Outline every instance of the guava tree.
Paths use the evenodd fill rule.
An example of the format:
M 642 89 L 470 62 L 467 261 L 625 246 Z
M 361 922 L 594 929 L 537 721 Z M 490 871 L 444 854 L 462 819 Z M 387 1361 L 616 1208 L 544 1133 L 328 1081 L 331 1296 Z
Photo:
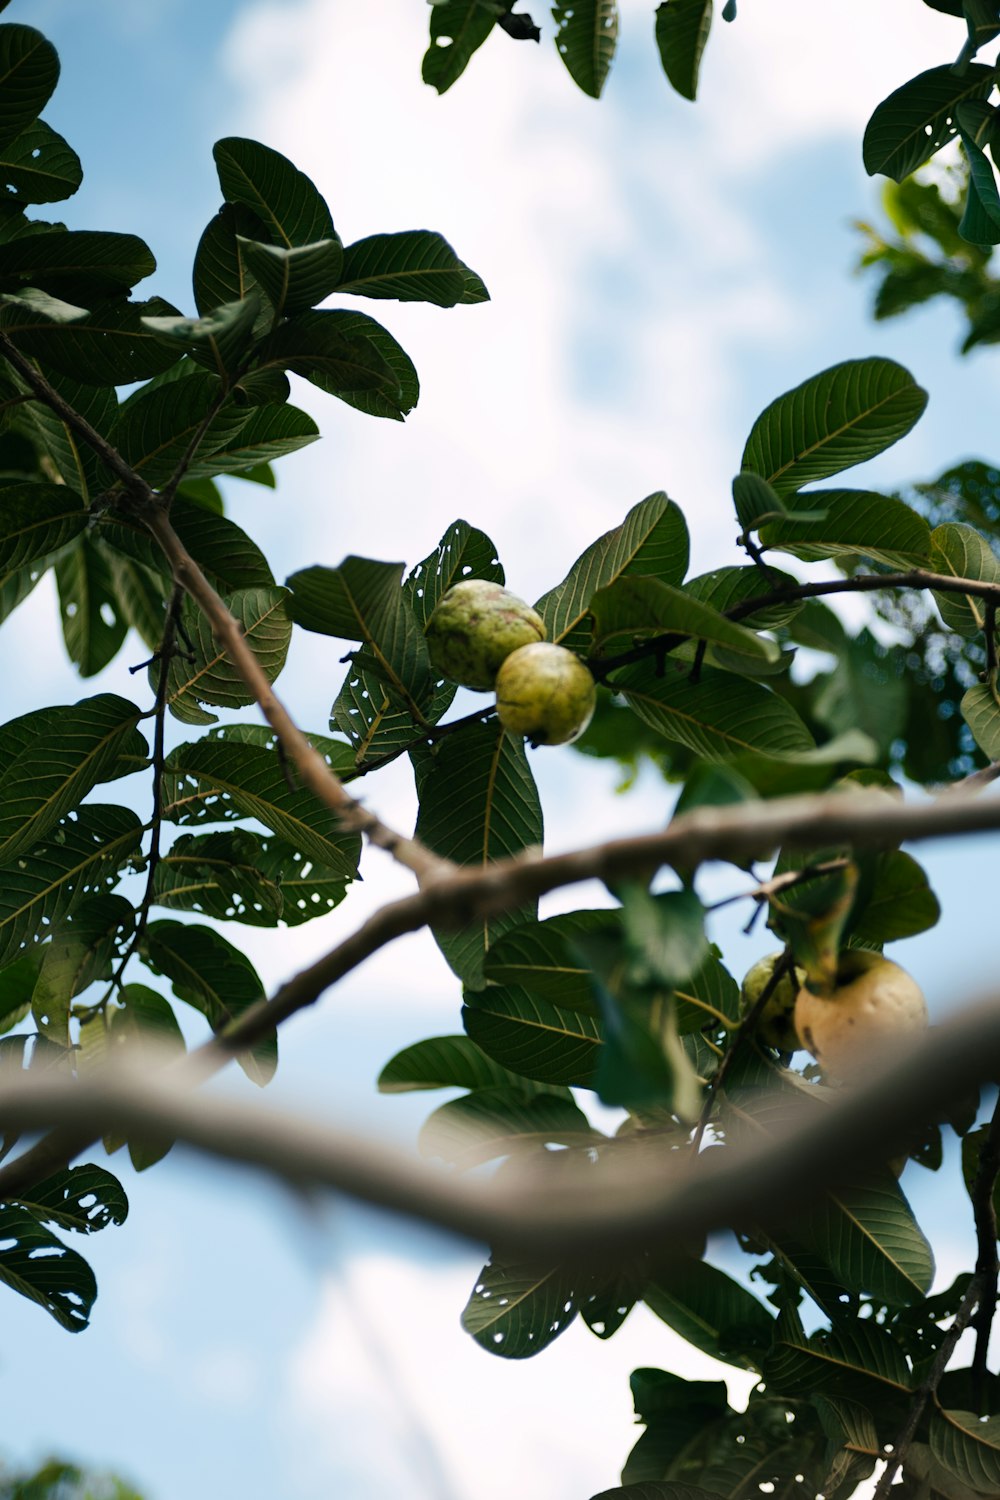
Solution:
M 486 1353 L 513 1360 L 540 1354 L 576 1317 L 608 1339 L 640 1299 L 699 1349 L 762 1377 L 745 1412 L 731 1410 L 723 1385 L 644 1368 L 632 1378 L 643 1434 L 624 1466 L 621 1500 L 730 1500 L 758 1493 L 847 1499 L 884 1456 L 883 1495 L 902 1464 L 901 1496 L 985 1497 L 1000 1490 L 1000 1388 L 987 1356 L 996 1298 L 1000 1112 L 993 1113 L 1000 1024 L 992 1008 L 967 1015 L 923 1042 L 920 988 L 881 949 L 933 926 L 939 906 L 905 840 L 1000 827 L 1000 805 L 978 795 L 1000 764 L 998 469 L 972 462 L 892 496 L 840 483 L 839 476 L 900 440 L 920 418 L 927 396 L 908 371 L 888 358 L 847 360 L 774 397 L 733 452 L 733 560 L 690 578 L 687 518 L 662 491 L 634 503 L 533 604 L 502 598 L 531 638 L 502 636 L 483 605 L 507 580 L 477 518 L 456 520 L 420 559 L 308 558 L 280 585 L 259 546 L 225 514 L 220 476 L 273 484 L 272 463 L 319 436 L 312 419 L 289 403 L 291 372 L 372 418 L 405 419 L 420 394 L 414 367 L 390 331 L 352 299 L 424 301 L 439 309 L 483 302 L 485 283 L 437 232 L 376 233 L 344 246 L 320 188 L 267 144 L 230 136 L 215 145 L 222 205 L 194 249 L 192 307 L 132 295 L 156 262 L 130 233 L 83 231 L 40 217 L 81 183 L 75 152 L 41 117 L 59 76 L 54 48 L 29 25 L 1 24 L 0 45 L 0 601 L 4 618 L 53 570 L 66 648 L 84 678 L 98 674 L 138 632 L 148 654 L 144 691 L 40 707 L 0 727 L 1 1280 L 75 1332 L 87 1326 L 96 1290 L 86 1259 L 65 1240 L 123 1223 L 128 1202 L 105 1157 L 126 1148 L 137 1169 L 153 1167 L 177 1140 L 396 1208 L 493 1246 L 462 1316 Z M 412 1045 L 385 1064 L 383 1090 L 461 1090 L 430 1116 L 420 1142 L 434 1169 L 239 1101 L 206 1101 L 196 1086 L 233 1059 L 260 1086 L 277 1067 L 279 1028 L 387 944 L 428 926 L 455 976 L 456 1033 Z M 667 829 L 547 856 L 532 755 L 651 756 L 680 789 Z M 346 900 L 371 844 L 413 875 L 412 892 L 384 906 L 269 996 L 241 949 L 238 926 L 300 925 Z M 978 1242 L 977 1264 L 932 1296 L 933 1253 L 897 1180 L 906 1161 L 938 1170 L 944 1130 L 958 1131 Z M 732 866 L 736 894 L 775 931 L 775 958 L 742 985 L 707 937 L 698 870 L 708 859 Z M 274 690 L 294 629 L 327 637 L 331 664 L 347 663 L 326 725 L 304 728 Z M 389 827 L 378 815 L 378 770 L 405 756 L 414 770 L 414 829 Z M 539 921 L 538 898 L 597 875 L 611 904 Z M 847 630 L 828 600 L 862 592 L 895 633 Z M 704 1258 L 707 1233 L 725 1230 L 748 1258 L 740 1281 Z M 789 669 L 798 646 L 818 648 L 836 663 L 804 681 Z M 509 6 L 439 4 L 431 26 L 458 10 L 514 25 Z M 186 1056 L 177 1005 L 203 1018 L 206 1039 Z M 621 1111 L 614 1136 L 587 1115 L 593 1098 Z M 895 110 L 878 139 L 913 130 L 912 111 Z M 471 713 L 453 707 L 459 683 L 485 693 Z M 700 9 L 667 0 L 663 32 Z M 976 1332 L 968 1368 L 951 1360 L 964 1329 Z M 970 182 L 988 204 L 983 165 L 970 154 Z M 917 165 L 942 139 L 921 124 Z M 539 650 L 572 675 L 534 673 Z M 559 24 L 613 8 L 578 5 Z

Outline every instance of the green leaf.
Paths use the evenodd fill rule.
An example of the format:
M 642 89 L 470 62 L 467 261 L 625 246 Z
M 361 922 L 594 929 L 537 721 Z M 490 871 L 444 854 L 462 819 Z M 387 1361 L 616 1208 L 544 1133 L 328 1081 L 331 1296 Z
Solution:
M 36 120 L 48 101 L 56 85 L 60 71 L 57 53 L 50 42 L 38 31 L 28 26 L 17 24 L 0 25 L 0 145 L 5 146 Z
M 867 946 L 878 945 L 915 935 L 934 926 L 940 917 L 940 905 L 929 886 L 926 873 L 913 857 L 903 851 L 893 850 L 881 853 L 876 857 L 872 891 L 859 919 L 851 924 L 850 933 L 853 942 Z
M 21 350 L 41 361 L 48 371 L 56 370 L 80 382 L 98 385 L 128 384 L 160 374 L 177 361 L 181 350 L 163 344 L 145 324 L 145 317 L 172 317 L 178 310 L 160 297 L 133 303 L 120 299 L 98 302 L 85 317 L 70 324 L 57 324 L 38 318 L 32 325 L 20 320 L 10 335 Z
M 330 727 L 343 733 L 354 748 L 354 758 L 347 777 L 359 767 L 383 759 L 393 759 L 411 749 L 423 726 L 435 725 L 447 710 L 455 696 L 456 684 L 444 683 L 422 707 L 418 724 L 407 700 L 383 682 L 379 664 L 363 649 L 353 654 L 352 665 L 332 706 Z
M 542 812 L 523 742 L 505 733 L 496 723 L 473 723 L 431 747 L 412 751 L 420 805 L 414 836 L 434 852 L 465 867 L 482 867 L 542 842 Z M 434 930 L 434 936 L 452 970 L 470 986 L 479 987 L 483 981 L 483 965 L 487 951 L 502 933 L 534 914 L 534 902 L 523 907 L 479 918 L 458 931 Z
M 892 567 L 907 569 L 926 565 L 930 548 L 930 531 L 926 521 L 902 501 L 863 490 L 836 489 L 828 491 L 809 491 L 793 497 L 789 503 L 789 520 L 769 524 L 761 529 L 760 540 L 764 549 L 778 548 L 806 561 L 815 561 L 830 557 L 864 556 Z M 826 514 L 822 521 L 801 521 L 796 519 L 796 510 L 808 508 L 821 501 Z
M 396 384 L 394 390 L 390 392 L 388 380 L 382 380 L 378 386 L 341 388 L 336 373 L 328 374 L 320 365 L 310 364 L 308 376 L 312 383 L 365 414 L 395 420 L 402 420 L 416 406 L 419 396 L 419 383 L 416 371 L 410 358 L 389 332 L 366 314 L 349 311 L 335 310 L 324 314 L 331 329 L 349 342 L 352 349 L 361 351 L 367 345 L 390 372 Z M 374 359 L 371 365 L 377 370 L 382 368 Z
M 542 1151 L 550 1144 L 566 1146 L 592 1146 L 602 1139 L 572 1099 L 549 1092 L 539 1092 L 527 1097 L 515 1086 L 506 1085 L 485 1089 L 445 1103 L 431 1114 L 420 1131 L 419 1148 L 422 1155 L 439 1158 L 462 1170 L 527 1150 Z
M 907 1201 L 893 1176 L 887 1170 L 866 1182 L 828 1192 L 816 1207 L 797 1212 L 794 1228 L 795 1237 L 815 1249 L 846 1291 L 870 1294 L 876 1302 L 899 1306 L 911 1305 L 929 1290 L 935 1268 L 930 1246 L 917 1225 Z
M 656 9 L 655 37 L 664 71 L 675 90 L 685 98 L 693 101 L 696 97 L 700 64 L 709 33 L 713 15 L 713 0 L 665 0 Z
M 989 682 L 969 688 L 961 699 L 961 713 L 978 746 L 991 761 L 1000 760 L 1000 697 L 996 683 Z
M 311 244 L 288 247 L 267 245 L 254 240 L 240 239 L 239 243 L 243 258 L 268 298 L 277 316 L 288 316 L 315 306 L 333 291 L 342 275 L 344 251 L 338 236 Z
M 618 12 L 615 0 L 573 0 L 573 4 L 553 4 L 552 14 L 557 27 L 556 46 L 570 75 L 584 93 L 595 99 L 600 97 L 614 57 L 618 30 Z
M 655 578 L 627 575 L 591 596 L 590 610 L 593 620 L 593 649 L 596 655 L 610 655 L 629 649 L 643 638 L 669 633 L 726 646 L 748 656 L 765 661 L 775 661 L 780 653 L 776 644 L 729 620 L 712 607 L 681 589 L 672 587 Z
M 139 281 L 152 274 L 157 264 L 147 245 L 135 235 L 79 230 L 62 233 L 37 232 L 0 244 L 0 285 L 9 290 L 24 286 L 36 287 L 72 302 L 108 298 L 127 292 Z
M 803 722 L 786 701 L 755 682 L 711 669 L 704 670 L 698 684 L 671 672 L 659 677 L 654 663 L 645 660 L 616 672 L 614 685 L 640 719 L 668 739 L 682 743 L 706 760 L 729 760 L 750 751 L 772 756 L 812 748 L 812 740 Z
M 759 1369 L 774 1334 L 774 1317 L 755 1297 L 722 1271 L 702 1260 L 690 1257 L 672 1258 L 669 1264 L 644 1291 L 643 1298 L 654 1313 L 694 1346 L 713 1357 L 741 1368 Z
M 310 245 L 320 240 L 337 238 L 328 207 L 311 180 L 279 152 L 246 138 L 229 137 L 217 141 L 213 150 L 221 187 L 227 202 L 248 207 L 265 226 L 274 244 L 289 247 Z
M 188 470 L 189 480 L 226 474 L 247 478 L 247 471 L 308 446 L 319 438 L 320 434 L 316 423 L 308 414 L 296 407 L 287 405 L 258 405 L 245 412 L 245 419 L 236 434 L 204 456 L 194 461 Z
M 257 834 L 241 829 L 231 832 L 179 836 L 160 858 L 155 871 L 153 898 L 156 904 L 168 908 L 191 911 L 219 920 L 238 921 L 259 926 L 276 926 L 282 911 L 282 893 L 278 883 L 264 875 L 257 866 L 264 844 Z
M 55 573 L 59 596 L 60 614 L 66 651 L 82 677 L 91 677 L 102 671 L 116 655 L 127 634 L 128 623 L 118 610 L 113 583 L 106 555 L 95 545 L 88 534 L 84 534 L 55 561 Z
M 740 1018 L 740 987 L 716 956 L 714 948 L 691 979 L 678 985 L 675 994 L 679 1033 L 683 1035 L 710 1028 L 716 1030 L 731 1030 Z
M 181 315 L 142 316 L 141 323 L 154 337 L 177 349 L 194 351 L 215 374 L 223 380 L 236 369 L 251 340 L 260 305 L 258 297 L 252 293 L 241 300 L 223 304 L 200 317 L 192 318 Z
M 337 832 L 331 811 L 306 789 L 290 790 L 279 758 L 274 749 L 242 741 L 222 730 L 197 742 L 176 747 L 166 759 L 164 787 L 164 817 L 179 823 L 228 821 L 246 817 L 261 822 L 307 858 L 349 880 L 356 875 L 361 843 L 356 835 Z
M 22 948 L 47 937 L 52 925 L 77 907 L 83 899 L 111 889 L 117 883 L 120 871 L 135 858 L 143 832 L 139 819 L 130 809 L 88 803 L 61 823 L 30 851 L 30 858 L 17 858 L 5 867 L 0 892 L 0 968 L 17 957 Z
M 779 1321 L 773 1352 L 765 1364 L 764 1377 L 770 1389 L 800 1395 L 808 1391 L 841 1392 L 856 1399 L 862 1394 L 880 1402 L 901 1393 L 908 1394 L 912 1386 L 912 1376 L 901 1348 L 889 1330 L 870 1320 L 856 1319 L 831 1330 L 821 1330 L 808 1338 L 798 1320 L 786 1312 Z
M 621 931 L 621 915 L 613 910 L 592 910 L 560 914 L 542 921 L 524 922 L 510 929 L 492 943 L 483 963 L 483 976 L 491 985 L 518 987 L 565 1010 L 579 1010 L 589 1015 L 596 1014 L 590 968 L 573 948 L 578 938 L 593 932 L 616 934 Z
M 958 229 L 962 238 L 977 246 L 990 246 L 1000 243 L 1000 199 L 993 165 L 980 146 L 975 136 L 962 129 L 960 134 L 969 170 L 965 209 Z M 961 122 L 963 112 L 960 106 L 959 117 Z
M 110 1041 L 112 1048 L 127 1048 L 126 1056 L 138 1066 L 159 1068 L 172 1058 L 183 1056 L 186 1050 L 184 1038 L 170 1004 L 162 995 L 144 985 L 132 984 L 123 987 L 119 993 L 120 1005 L 113 1009 L 111 1016 Z M 113 1150 L 126 1143 L 134 1170 L 140 1172 L 162 1160 L 175 1143 L 173 1138 L 156 1131 L 129 1135 L 127 1141 L 105 1139 L 106 1150 Z
M 422 61 L 422 76 L 424 83 L 434 87 L 442 94 L 461 76 L 474 52 L 482 45 L 492 30 L 497 17 L 496 8 L 476 0 L 437 0 L 430 13 L 430 45 Z
M 0 864 L 8 864 L 44 838 L 97 785 L 141 768 L 147 759 L 148 746 L 136 727 L 142 712 L 133 704 L 113 694 L 101 694 L 73 705 L 45 708 L 23 716 L 0 727 Z
M 1000 1485 L 1000 1417 L 992 1416 L 984 1420 L 972 1411 L 937 1410 L 932 1413 L 929 1437 L 931 1450 L 937 1460 L 964 1483 L 985 1494 L 995 1493 Z
M 301 313 L 283 324 L 262 346 L 259 353 L 261 368 L 275 367 L 296 373 L 336 395 L 353 391 L 380 394 L 390 405 L 402 401 L 400 377 L 393 363 L 382 354 L 383 342 L 370 337 L 371 330 L 347 331 L 357 319 L 344 318 L 336 311 L 321 310 Z
M 423 711 L 435 683 L 424 634 L 401 589 L 403 564 L 385 563 L 351 556 L 335 569 L 315 566 L 294 574 L 286 581 L 293 592 L 289 607 L 293 621 L 309 630 L 365 643 L 365 660 L 390 692 L 402 701 L 418 725 L 423 721 Z
M 463 1088 L 472 1091 L 516 1087 L 525 1097 L 534 1091 L 534 1085 L 498 1064 L 484 1054 L 468 1036 L 458 1035 L 427 1039 L 405 1048 L 388 1061 L 380 1073 L 377 1086 L 381 1093 L 397 1093 L 444 1088 Z
M 956 135 L 955 111 L 963 100 L 985 97 L 993 89 L 994 69 L 971 62 L 962 74 L 948 65 L 932 68 L 909 80 L 879 104 L 867 124 L 863 144 L 864 165 L 869 175 L 880 173 L 900 182 Z
M 525 1263 L 503 1264 L 495 1256 L 482 1272 L 462 1316 L 462 1326 L 484 1350 L 504 1358 L 517 1359 L 531 1357 L 549 1345 L 572 1321 L 578 1309 L 574 1279 L 565 1268 Z
M 166 482 L 184 457 L 219 394 L 219 383 L 214 375 L 198 372 L 186 378 L 141 390 L 122 408 L 115 434 L 115 444 L 124 459 L 152 486 Z M 232 443 L 248 421 L 248 411 L 228 401 L 214 417 L 199 443 L 197 460 L 187 471 L 192 478 L 211 471 L 210 456 Z
M 101 1231 L 110 1225 L 121 1225 L 128 1216 L 128 1200 L 121 1183 L 108 1171 L 93 1164 L 84 1164 L 58 1172 L 35 1185 L 16 1201 L 40 1222 L 87 1234 Z
M 382 299 L 428 302 L 439 307 L 453 307 L 465 295 L 467 270 L 450 245 L 439 233 L 427 230 L 413 230 L 395 233 L 372 235 L 345 247 L 342 278 L 336 292 Z
M 486 533 L 459 519 L 449 526 L 435 549 L 411 570 L 404 585 L 404 592 L 423 629 L 442 595 L 456 583 L 469 576 L 501 584 L 505 582 L 504 570 L 498 559 L 495 545 Z
M 215 1032 L 221 1032 L 245 1011 L 264 998 L 263 986 L 254 968 L 246 956 L 213 929 L 166 920 L 148 923 L 140 944 L 143 958 L 153 970 L 169 979 L 176 995 L 204 1015 Z M 262 1086 L 270 1080 L 277 1065 L 277 1037 L 273 1034 L 236 1057 L 250 1080 Z
M 1000 583 L 1000 563 L 985 537 L 971 526 L 963 524 L 942 524 L 931 532 L 931 548 L 928 566 L 934 572 L 957 578 L 965 578 L 988 583 Z M 985 628 L 986 608 L 982 599 L 976 595 L 934 592 L 933 596 L 946 628 L 966 636 L 978 635 Z
M 102 894 L 80 903 L 70 916 L 55 924 L 43 951 L 44 955 L 32 998 L 32 1009 L 39 1032 L 64 1048 L 70 1046 L 69 1022 L 71 1000 L 97 980 L 110 980 L 114 963 L 123 945 L 134 929 L 136 917 L 131 903 L 122 896 Z
M 593 594 L 625 575 L 647 575 L 673 586 L 681 583 L 687 568 L 689 555 L 688 532 L 681 510 L 662 492 L 656 492 L 631 509 L 620 526 L 603 535 L 578 558 L 563 581 L 539 600 L 536 606 L 545 622 L 549 639 L 579 653 L 587 650 L 591 630 L 584 624 Z
M 21 957 L 0 970 L 0 1033 L 8 1032 L 25 1018 L 30 1010 L 32 996 L 46 950 L 44 945 L 39 945 L 24 952 Z
M 818 374 L 771 403 L 754 423 L 743 454 L 741 468 L 762 476 L 781 496 L 876 456 L 904 436 L 916 422 L 926 406 L 927 396 L 903 367 L 883 357 L 844 362 Z M 829 496 L 809 495 L 809 505 L 828 504 Z
M 225 203 L 206 227 L 196 250 L 193 272 L 193 286 L 196 306 L 200 314 L 210 313 L 214 308 L 255 295 L 261 297 L 261 313 L 254 333 L 259 337 L 270 330 L 273 322 L 273 310 L 243 256 L 242 241 L 267 242 L 269 231 L 263 220 L 243 204 Z
M 22 570 L 40 564 L 81 533 L 86 526 L 87 514 L 85 503 L 80 496 L 64 485 L 50 485 L 39 482 L 26 485 L 13 484 L 0 489 L 0 588 L 6 588 Z
M 547 1084 L 592 1087 L 602 1045 L 601 1025 L 595 1016 L 578 1010 L 563 1009 L 518 987 L 490 986 L 479 991 L 465 990 L 462 1017 L 466 1032 L 487 1056 L 517 1075 Z
M 782 499 L 765 480 L 755 473 L 741 472 L 732 480 L 732 493 L 737 520 L 745 533 L 756 529 L 768 520 L 774 520 L 786 514 L 786 507 Z
M 197 706 L 205 703 L 232 709 L 255 701 L 256 696 L 215 638 L 210 624 L 197 606 L 187 602 L 182 612 L 182 622 L 193 660 L 179 653 L 171 658 L 167 679 L 166 702 L 173 715 L 184 723 L 214 723 L 218 717 Z M 273 587 L 238 591 L 225 597 L 226 606 L 241 626 L 243 637 L 269 682 L 274 682 L 284 666 L 293 627 L 286 608 L 287 590 Z M 154 686 L 160 671 L 156 664 L 149 670 Z
M 85 1260 L 76 1252 L 69 1249 L 52 1233 L 40 1225 L 30 1212 L 15 1203 L 0 1208 L 0 1280 L 13 1290 L 44 1308 L 62 1327 L 71 1332 L 78 1332 L 87 1327 L 97 1288 L 93 1273 Z M 0 31 L 0 48 L 2 40 L 3 27 Z
M 755 598 L 782 589 L 794 589 L 799 581 L 789 575 L 769 567 L 766 575 L 757 565 L 722 567 L 687 581 L 684 586 L 684 592 L 708 604 L 721 613 L 737 612 L 740 620 L 754 630 L 771 629 L 787 624 L 801 612 L 804 606 L 803 601 L 794 599 L 764 606 L 750 613 L 748 607 Z
M 83 175 L 79 158 L 65 140 L 40 118 L 28 126 L 15 138 L 0 146 L 0 178 L 10 195 L 23 203 L 40 204 L 63 200 L 73 195 L 81 185 Z
M 107 472 L 94 453 L 65 421 L 40 402 L 31 401 L 13 411 L 11 422 L 12 430 L 24 436 L 38 453 L 44 454 L 54 467 L 61 481 L 87 499 L 107 486 Z M 61 397 L 102 435 L 109 436 L 113 430 L 118 408 L 116 393 L 113 389 L 85 384 L 57 372 L 50 371 L 48 378 Z

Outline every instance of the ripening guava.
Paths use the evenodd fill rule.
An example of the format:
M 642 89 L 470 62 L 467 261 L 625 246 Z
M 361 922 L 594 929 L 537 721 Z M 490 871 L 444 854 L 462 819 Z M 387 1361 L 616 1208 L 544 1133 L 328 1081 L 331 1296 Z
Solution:
M 834 991 L 827 997 L 817 996 L 803 986 L 796 999 L 794 1019 L 799 1038 L 829 1076 L 843 1081 L 869 1073 L 893 1061 L 895 1055 L 927 1028 L 927 1012 L 925 998 L 918 984 L 902 967 L 872 951 L 848 949 L 840 955 Z
M 538 642 L 519 647 L 505 659 L 496 676 L 497 711 L 500 721 L 507 730 L 526 737 L 535 745 L 553 745 L 570 743 L 582 734 L 590 722 L 596 703 L 596 683 L 589 669 L 572 651 L 552 643 Z
M 782 977 L 765 1004 L 757 1022 L 756 1033 L 763 1043 L 790 1054 L 803 1046 L 796 1032 L 793 1018 L 797 995 L 805 980 L 805 971 L 797 967 Z M 782 955 L 780 951 L 758 960 L 745 975 L 741 989 L 741 1009 L 745 1015 L 754 1005 L 769 982 Z
M 499 666 L 513 650 L 528 643 L 543 641 L 546 633 L 541 616 L 527 603 L 497 583 L 482 579 L 468 579 L 455 584 L 442 596 L 427 622 L 426 639 L 432 665 L 443 676 L 463 686 L 477 690 L 492 690 Z

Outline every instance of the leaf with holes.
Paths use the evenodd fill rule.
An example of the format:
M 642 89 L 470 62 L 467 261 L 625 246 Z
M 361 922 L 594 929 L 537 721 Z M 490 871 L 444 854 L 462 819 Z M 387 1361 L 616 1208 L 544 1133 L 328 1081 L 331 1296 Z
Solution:
M 573 0 L 572 4 L 554 4 L 552 12 L 557 29 L 555 38 L 557 49 L 570 75 L 583 92 L 593 98 L 600 97 L 614 58 L 618 31 L 618 12 L 615 0 Z
M 496 8 L 477 0 L 437 0 L 430 13 L 430 44 L 422 63 L 422 76 L 424 83 L 434 87 L 442 95 L 461 76 L 473 54 L 489 36 L 497 19 Z
M 41 204 L 63 200 L 73 195 L 81 185 L 83 174 L 79 159 L 65 139 L 40 119 L 36 119 L 13 139 L 0 146 L 0 180 L 20 203 Z
M 159 920 L 148 924 L 139 944 L 143 958 L 153 971 L 169 979 L 176 995 L 205 1016 L 214 1032 L 222 1031 L 245 1011 L 266 997 L 263 986 L 254 968 L 245 955 L 213 929 L 165 920 Z M 247 1076 L 258 1085 L 265 1085 L 273 1075 L 277 1064 L 277 1037 L 273 1033 L 246 1051 L 238 1054 L 237 1059 Z
M 272 243 L 288 247 L 309 245 L 321 240 L 337 238 L 329 209 L 312 181 L 279 152 L 248 138 L 228 137 L 216 142 L 213 151 L 222 190 L 227 202 L 247 207 L 265 227 Z
M 927 406 L 927 394 L 901 365 L 882 357 L 843 362 L 812 377 L 772 402 L 754 423 L 743 454 L 740 468 L 760 475 L 782 496 L 876 456 L 908 433 Z M 810 495 L 808 504 L 820 503 L 820 497 Z
M 179 836 L 159 859 L 154 876 L 153 899 L 161 907 L 196 912 L 215 919 L 268 927 L 277 926 L 283 904 L 280 884 L 261 873 L 259 864 L 265 845 L 260 835 L 242 829 L 229 832 Z
M 93 1273 L 85 1260 L 76 1252 L 68 1248 L 27 1210 L 16 1204 L 0 1206 L 0 1280 L 16 1292 L 41 1306 L 64 1328 L 71 1332 L 78 1332 L 87 1327 L 97 1288 Z
M 255 818 L 305 856 L 346 879 L 355 878 L 361 843 L 357 835 L 337 832 L 333 813 L 305 788 L 290 789 L 275 749 L 244 741 L 224 732 L 174 749 L 166 758 L 164 787 L 164 817 L 179 823 L 229 821 L 242 818 Z
M 665 0 L 656 9 L 655 36 L 663 68 L 674 89 L 685 98 L 693 101 L 696 97 L 701 58 L 708 40 L 713 14 L 713 0 Z
M 434 746 L 411 751 L 420 803 L 415 836 L 434 852 L 465 867 L 480 868 L 542 842 L 543 826 L 540 802 L 523 743 L 506 734 L 499 724 L 471 723 Z M 457 932 L 434 929 L 434 936 L 450 967 L 467 984 L 478 988 L 483 982 L 483 965 L 487 952 L 500 935 L 534 914 L 534 902 L 519 908 L 479 918 Z
M 138 852 L 143 829 L 137 816 L 126 808 L 88 803 L 51 830 L 43 841 L 4 867 L 0 896 L 0 968 L 17 957 L 23 948 L 48 936 L 52 924 L 76 908 L 87 897 L 111 889 L 118 881 L 120 871 L 130 864 Z
M 450 525 L 433 551 L 412 569 L 404 585 L 404 592 L 423 629 L 442 595 L 456 583 L 470 577 L 504 584 L 505 575 L 494 544 L 486 533 L 459 519 Z
M 710 669 L 704 670 L 697 684 L 673 673 L 658 676 L 655 662 L 643 661 L 616 672 L 613 685 L 640 719 L 668 739 L 678 741 L 709 761 L 732 759 L 747 752 L 772 755 L 811 749 L 813 741 L 805 725 L 788 702 L 754 681 Z
M 869 176 L 880 172 L 899 183 L 956 135 L 955 110 L 965 100 L 983 98 L 990 93 L 994 82 L 994 68 L 971 62 L 961 73 L 949 65 L 934 67 L 909 80 L 879 104 L 866 126 L 863 144 L 863 161 Z
M 149 749 L 136 727 L 142 712 L 132 703 L 113 694 L 101 694 L 70 705 L 40 709 L 0 726 L 0 864 L 8 864 L 42 840 L 95 786 L 144 767 Z
M 546 623 L 548 639 L 585 654 L 590 640 L 590 629 L 585 623 L 593 594 L 625 575 L 648 575 L 674 587 L 682 582 L 688 565 L 689 547 L 687 527 L 680 509 L 662 492 L 656 492 L 631 509 L 620 526 L 604 534 L 579 557 L 561 583 L 538 600 L 536 607 Z
M 215 723 L 218 717 L 198 706 L 205 703 L 230 709 L 254 702 L 256 696 L 216 639 L 206 618 L 196 606 L 186 604 L 182 612 L 184 630 L 193 660 L 177 652 L 171 659 L 167 675 L 166 702 L 172 714 L 183 723 Z M 240 625 L 245 644 L 249 647 L 268 682 L 274 682 L 284 666 L 293 628 L 286 607 L 287 591 L 280 588 L 258 588 L 235 592 L 225 597 L 226 606 Z M 155 688 L 159 675 L 159 666 L 150 666 L 151 685 Z
M 495 1258 L 484 1268 L 462 1315 L 462 1326 L 484 1350 L 504 1358 L 517 1359 L 531 1357 L 549 1345 L 572 1321 L 578 1309 L 574 1278 L 565 1268 L 522 1263 L 505 1264 Z
M 105 668 L 115 657 L 127 634 L 128 622 L 119 612 L 107 557 L 96 545 L 89 534 L 84 534 L 54 562 L 64 643 L 68 654 L 82 677 L 94 676 Z
M 15 1201 L 40 1222 L 87 1234 L 100 1231 L 111 1225 L 121 1225 L 128 1216 L 128 1200 L 121 1183 L 108 1171 L 93 1164 L 85 1164 L 60 1171 L 35 1185 Z
M 563 1008 L 533 995 L 520 987 L 491 985 L 484 989 L 465 991 L 462 1018 L 468 1036 L 490 1058 L 518 1076 L 546 1084 L 592 1088 L 602 1048 L 601 1025 L 595 1014 Z

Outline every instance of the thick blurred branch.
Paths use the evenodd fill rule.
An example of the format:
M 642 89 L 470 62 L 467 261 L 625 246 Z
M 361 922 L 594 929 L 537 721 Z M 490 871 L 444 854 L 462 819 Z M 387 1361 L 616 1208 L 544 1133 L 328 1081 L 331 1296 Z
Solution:
M 0 1099 L 0 1128 L 30 1130 L 54 1127 L 89 1133 L 145 1131 L 174 1136 L 205 1154 L 253 1166 L 301 1188 L 335 1190 L 475 1241 L 499 1242 L 507 1252 L 576 1260 L 611 1260 L 642 1248 L 681 1242 L 733 1225 L 797 1214 L 828 1187 L 849 1182 L 856 1169 L 893 1154 L 927 1121 L 941 1118 L 956 1098 L 1000 1072 L 1000 1000 L 995 997 L 943 1025 L 891 1069 L 822 1110 L 804 1094 L 801 1111 L 787 1117 L 781 1134 L 696 1155 L 686 1150 L 667 1150 L 657 1133 L 609 1142 L 597 1163 L 573 1152 L 537 1153 L 496 1182 L 426 1167 L 406 1154 L 320 1122 L 240 1101 L 192 1093 L 183 1063 L 141 1072 L 116 1068 L 76 1081 L 55 1073 L 27 1074 L 7 1084 Z

